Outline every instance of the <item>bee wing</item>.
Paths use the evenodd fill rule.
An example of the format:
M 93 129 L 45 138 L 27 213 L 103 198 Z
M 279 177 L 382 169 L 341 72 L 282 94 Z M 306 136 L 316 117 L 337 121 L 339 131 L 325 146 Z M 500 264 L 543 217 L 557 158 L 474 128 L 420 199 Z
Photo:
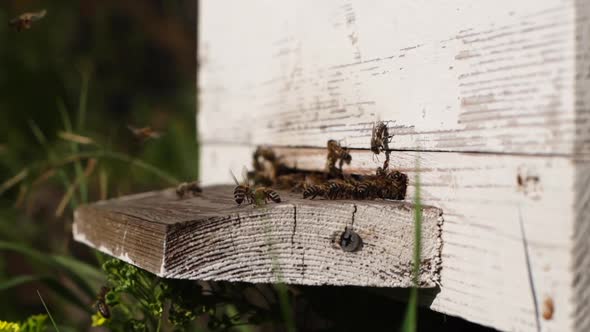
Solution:
M 242 174 L 243 182 L 247 184 L 249 184 L 250 180 L 249 182 L 248 171 L 247 169 L 244 165 L 242 169 Z
M 138 128 L 131 125 L 127 125 L 127 128 L 134 134 L 138 134 L 136 133 L 140 130 Z
M 230 168 L 229 172 L 233 179 L 236 184 L 236 185 L 240 185 L 239 181 L 237 179 L 231 170 Z
M 41 11 L 34 13 L 28 13 L 23 15 L 27 15 L 27 19 L 29 19 L 32 21 L 36 21 L 42 18 L 46 15 L 46 10 L 41 10 Z
M 149 133 L 149 137 L 155 139 L 159 138 L 163 136 L 163 133 L 156 131 L 152 131 Z

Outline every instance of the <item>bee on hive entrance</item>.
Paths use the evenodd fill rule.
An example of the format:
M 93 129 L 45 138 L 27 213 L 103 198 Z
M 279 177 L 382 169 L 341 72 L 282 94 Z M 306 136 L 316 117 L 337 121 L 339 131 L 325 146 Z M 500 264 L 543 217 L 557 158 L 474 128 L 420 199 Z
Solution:
M 108 292 L 110 289 L 107 287 L 103 286 L 100 291 L 95 305 L 98 312 L 101 316 L 107 319 L 111 317 L 109 306 L 107 305 L 105 297 Z
M 254 192 L 249 182 L 248 173 L 244 166 L 242 174 L 243 182 L 239 182 L 231 170 L 230 173 L 236 185 L 234 192 L 234 199 L 237 204 L 240 205 L 245 201 L 249 204 L 255 203 L 255 197 Z
M 373 124 L 371 142 L 371 150 L 374 154 L 378 155 L 381 151 L 385 152 L 388 148 L 388 145 L 394 135 L 389 135 L 387 125 L 383 122 L 378 122 Z
M 319 184 L 321 185 L 310 185 L 306 186 L 303 192 L 303 198 L 305 199 L 310 198 L 308 199 L 313 199 L 318 196 L 322 197 L 325 195 L 326 191 L 326 186 Z
M 331 181 L 328 185 L 325 195 L 325 197 L 331 200 L 342 199 L 352 199 L 355 191 L 355 186 L 350 183 L 343 181 Z
M 9 21 L 9 25 L 12 26 L 19 32 L 26 29 L 31 29 L 32 23 L 43 18 L 46 14 L 46 10 L 42 10 L 37 12 L 24 13 L 17 17 Z
M 260 205 L 263 200 L 265 204 L 269 202 L 267 201 L 272 201 L 276 203 L 280 203 L 281 199 L 278 193 L 272 189 L 268 187 L 259 187 L 255 190 L 254 194 L 256 205 Z
M 343 147 L 335 140 L 329 140 L 327 144 L 328 153 L 327 156 L 327 162 L 326 166 L 328 174 L 332 177 L 340 177 L 342 173 L 342 167 L 345 162 L 348 166 L 351 162 L 352 158 L 347 148 Z M 336 162 L 339 162 L 338 169 L 336 166 Z
M 177 197 L 181 199 L 187 197 L 188 195 L 195 196 L 201 193 L 203 191 L 202 190 L 197 181 L 195 181 L 188 183 L 186 182 L 182 183 L 177 186 L 176 191 Z

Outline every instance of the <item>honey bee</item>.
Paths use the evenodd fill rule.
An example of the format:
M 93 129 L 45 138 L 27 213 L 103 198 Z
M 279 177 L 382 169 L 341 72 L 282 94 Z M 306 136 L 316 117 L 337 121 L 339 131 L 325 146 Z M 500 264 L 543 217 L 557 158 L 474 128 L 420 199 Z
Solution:
M 258 146 L 253 155 L 253 166 L 255 170 L 261 170 L 263 167 L 262 162 L 265 160 L 273 164 L 275 164 L 278 160 L 278 159 L 275 153 L 271 148 L 268 147 Z
M 303 192 L 303 198 L 305 199 L 310 198 L 308 199 L 313 199 L 318 196 L 322 197 L 325 195 L 326 191 L 326 186 L 321 184 L 317 185 L 310 185 L 306 186 Z
M 332 200 L 341 199 L 352 199 L 356 190 L 356 187 L 350 183 L 343 181 L 333 181 L 328 184 L 328 186 L 324 196 L 328 199 Z
M 129 125 L 128 124 L 128 129 L 138 138 L 142 141 L 146 141 L 149 139 L 156 139 L 161 137 L 162 133 L 159 132 L 148 126 L 147 127 L 137 128 L 133 126 Z
M 348 166 L 351 162 L 352 158 L 347 148 L 341 146 L 337 141 L 333 140 L 329 140 L 327 144 L 328 153 L 327 156 L 327 162 L 326 166 L 329 176 L 334 177 L 340 177 L 342 173 L 342 167 L 345 162 Z M 337 169 L 336 165 L 337 161 L 339 163 Z
M 47 12 L 46 10 L 42 10 L 38 12 L 34 12 L 24 13 L 14 19 L 10 20 L 9 25 L 12 26 L 19 32 L 23 30 L 31 28 L 33 22 L 39 20 L 45 16 Z
M 197 181 L 194 181 L 189 183 L 185 182 L 178 185 L 176 189 L 176 193 L 178 198 L 182 199 L 189 195 L 194 196 L 195 196 L 202 192 L 202 190 Z
M 388 144 L 393 136 L 394 135 L 389 135 L 387 125 L 382 122 L 378 122 L 377 124 L 373 124 L 372 134 L 371 141 L 371 151 L 376 155 L 380 154 L 380 152 L 388 150 Z
M 241 184 L 230 170 L 230 173 L 233 179 L 236 184 L 234 191 L 234 199 L 237 204 L 240 205 L 245 201 L 249 204 L 255 203 L 255 197 L 254 192 L 249 182 L 248 177 L 248 172 L 244 167 L 243 172 L 243 180 Z
M 405 198 L 407 187 L 408 180 L 407 175 L 402 173 L 398 171 L 392 171 L 387 174 L 385 178 L 386 180 L 381 188 L 381 198 L 385 199 L 402 200 Z
M 106 302 L 105 297 L 109 290 L 110 290 L 108 287 L 102 286 L 100 292 L 99 292 L 97 300 L 95 304 L 96 309 L 101 316 L 107 319 L 111 317 L 111 315 L 109 307 Z
M 254 169 L 254 183 L 258 185 L 269 186 L 276 184 L 278 175 L 286 172 L 289 172 L 289 168 L 281 162 L 281 158 L 276 155 L 273 149 L 269 147 L 259 146 L 252 156 L 252 165 Z
M 378 197 L 377 192 L 378 185 L 376 181 L 372 177 L 367 177 L 358 182 L 355 188 L 354 198 L 361 200 L 370 199 L 374 199 Z
M 261 205 L 257 203 L 260 202 L 264 201 L 265 205 L 268 201 L 272 201 L 276 203 L 280 203 L 281 199 L 278 193 L 272 189 L 267 187 L 258 187 L 254 192 L 255 202 L 259 205 Z

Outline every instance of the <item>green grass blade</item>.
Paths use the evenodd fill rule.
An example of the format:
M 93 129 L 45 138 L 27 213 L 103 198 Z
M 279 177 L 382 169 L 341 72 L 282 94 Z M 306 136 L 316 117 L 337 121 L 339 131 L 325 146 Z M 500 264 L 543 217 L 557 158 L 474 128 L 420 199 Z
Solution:
M 44 301 L 38 289 L 37 292 L 37 293 L 50 319 L 55 330 L 58 332 L 60 331 L 55 322 Z
M 52 290 L 57 295 L 67 301 L 80 308 L 85 308 L 89 312 L 91 312 L 90 307 L 73 292 L 62 284 L 55 278 L 51 276 L 27 275 L 21 275 L 0 282 L 0 292 L 6 291 L 13 288 L 32 282 L 41 282 Z
M 47 139 L 46 137 L 40 128 L 33 120 L 29 120 L 28 122 L 32 132 L 34 136 L 39 143 L 41 145 L 45 148 L 47 149 Z
M 13 187 L 22 181 L 28 176 L 29 172 L 29 170 L 25 168 L 18 173 L 14 176 L 5 181 L 1 184 L 0 185 L 0 195 L 1 195 L 5 192 Z
M 413 268 L 413 280 L 414 286 L 410 291 L 410 297 L 407 306 L 406 314 L 403 323 L 401 331 L 406 332 L 413 332 L 417 331 L 418 313 L 418 290 L 420 270 L 421 254 L 421 232 L 422 216 L 421 193 L 421 187 L 419 173 L 419 164 L 417 160 L 416 165 L 415 189 L 414 206 L 414 255 L 413 259 L 414 263 Z
M 272 270 L 276 280 L 274 287 L 277 292 L 282 317 L 285 324 L 285 327 L 288 332 L 294 332 L 296 331 L 294 318 L 292 314 L 292 307 L 289 299 L 287 286 L 283 283 L 281 267 L 280 266 L 277 255 L 273 250 L 274 243 L 271 236 L 271 226 L 267 223 L 265 227 L 265 231 L 267 238 L 266 240 L 268 245 L 271 257 Z
M 83 204 L 88 202 L 88 193 L 87 182 L 85 177 L 83 177 L 83 168 L 80 160 L 74 162 L 74 167 L 77 178 L 82 178 L 78 186 L 79 191 L 80 195 L 80 200 Z M 58 109 L 62 118 L 63 125 L 66 132 L 73 132 L 72 122 L 69 116 L 66 108 L 64 102 L 60 99 L 58 102 Z M 70 142 L 70 149 L 72 154 L 75 154 L 79 152 L 78 144 L 74 142 Z M 72 208 L 75 208 L 76 204 L 73 204 Z
M 294 319 L 291 312 L 292 308 L 289 299 L 287 286 L 284 283 L 280 282 L 274 285 L 278 295 L 281 312 L 283 319 L 285 323 L 286 330 L 290 332 L 294 332 L 296 331 Z
M 68 269 L 73 272 L 81 276 L 95 280 L 95 281 L 104 282 L 105 278 L 102 270 L 89 264 L 85 263 L 70 256 L 66 256 L 52 255 L 52 259 L 61 266 Z
M 87 100 L 89 88 L 90 74 L 89 69 L 85 67 L 81 69 L 81 86 L 80 90 L 78 110 L 77 119 L 77 127 L 78 131 L 82 131 L 84 129 L 84 125 L 86 120 L 87 106 Z
M 9 289 L 33 282 L 41 282 L 50 289 L 58 296 L 79 308 L 84 309 L 89 312 L 91 312 L 91 308 L 83 301 L 71 290 L 59 282 L 55 277 L 49 276 L 22 275 L 0 282 L 0 292 L 9 290 Z
M 45 285 L 50 289 L 58 296 L 63 299 L 69 302 L 78 308 L 87 311 L 89 314 L 93 311 L 91 307 L 88 303 L 84 301 L 73 291 L 69 288 L 65 286 L 58 280 L 50 277 L 47 277 L 42 280 L 44 285 Z M 87 297 L 91 299 L 94 297 Z
M 33 134 L 37 140 L 40 145 L 46 150 L 47 157 L 50 162 L 55 162 L 56 158 L 55 153 L 51 149 L 48 144 L 47 138 L 46 137 L 40 128 L 33 120 L 29 120 L 29 125 Z M 57 174 L 64 188 L 68 188 L 71 184 L 71 183 L 66 173 L 63 169 L 57 170 Z M 73 209 L 77 204 L 77 199 L 73 198 L 70 202 L 70 207 Z
M 9 280 L 0 281 L 0 292 L 5 291 L 18 286 L 28 283 L 41 280 L 43 277 L 32 275 L 22 275 L 7 279 Z
M 87 272 L 87 273 L 93 269 L 81 262 L 73 263 L 74 258 L 68 258 L 65 256 L 54 256 L 45 254 L 18 243 L 0 241 L 0 250 L 6 250 L 16 252 L 46 267 L 62 273 L 69 277 L 70 280 L 75 283 L 80 290 L 84 291 L 87 296 L 92 297 L 95 295 L 95 290 L 86 279 L 92 279 L 96 281 L 104 280 L 104 277 L 96 278 L 99 272 L 95 271 L 85 274 L 80 272 Z

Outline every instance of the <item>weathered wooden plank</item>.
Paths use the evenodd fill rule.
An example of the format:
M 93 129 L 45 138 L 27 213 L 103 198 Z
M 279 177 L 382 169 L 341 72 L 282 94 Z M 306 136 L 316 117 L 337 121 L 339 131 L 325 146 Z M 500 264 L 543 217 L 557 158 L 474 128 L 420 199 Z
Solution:
M 163 277 L 200 280 L 220 280 L 258 282 L 276 282 L 281 280 L 287 283 L 313 285 L 351 285 L 389 287 L 412 287 L 414 207 L 411 203 L 387 201 L 372 201 L 368 202 L 304 200 L 290 193 L 280 192 L 284 202 L 261 207 L 247 206 L 238 207 L 233 200 L 233 186 L 219 186 L 205 189 L 201 196 L 180 200 L 170 191 L 153 193 L 112 200 L 81 207 L 76 211 L 73 230 L 75 239 L 116 257 Z M 441 209 L 423 206 L 422 251 L 419 282 L 421 287 L 435 287 L 439 284 L 440 252 L 442 243 L 440 239 Z M 347 228 L 352 230 L 362 238 L 362 246 L 355 252 L 344 251 L 339 244 L 341 235 Z
M 586 278 L 588 270 L 574 267 L 571 257 L 574 213 L 574 164 L 566 157 L 499 155 L 475 153 L 408 152 L 392 151 L 391 166 L 409 175 L 410 180 L 407 197 L 413 197 L 415 190 L 415 175 L 420 174 L 423 203 L 441 208 L 444 212 L 441 287 L 440 292 L 435 295 L 430 306 L 434 310 L 504 330 L 521 331 L 537 331 L 537 317 L 542 331 L 568 331 L 573 327 L 573 312 L 584 303 L 575 299 L 571 288 L 574 269 Z M 203 180 L 209 183 L 222 183 L 230 181 L 227 169 L 222 165 L 233 165 L 236 172 L 251 163 L 252 147 L 217 144 L 203 146 L 201 165 Z M 321 170 L 325 164 L 326 149 L 295 149 L 275 148 L 286 164 L 306 170 Z M 361 174 L 372 173 L 383 161 L 383 153 L 378 160 L 368 151 L 352 150 L 352 164 L 343 171 Z M 555 310 L 550 320 L 542 318 L 543 304 L 547 297 L 551 297 Z M 587 247 L 587 238 L 581 237 L 580 243 Z M 517 179 L 519 174 L 523 180 L 520 186 Z M 589 214 L 582 214 L 579 218 L 584 219 Z M 578 287 L 582 288 L 587 285 L 583 282 Z M 585 220 L 578 225 L 588 225 Z M 586 183 L 579 188 L 588 188 Z
M 261 1 L 236 2 L 215 0 L 201 2 L 199 48 L 200 135 L 203 142 L 323 147 L 328 138 L 342 140 L 346 146 L 367 149 L 372 122 L 389 121 L 390 132 L 396 135 L 390 147 L 403 150 L 508 152 L 530 154 L 562 154 L 587 153 L 590 128 L 588 105 L 588 64 L 590 53 L 588 36 L 589 5 L 584 1 L 565 0 L 521 1 L 500 0 L 488 1 L 453 0 L 424 3 L 408 0 L 366 2 L 359 0 L 308 1 L 288 0 L 272 3 Z

